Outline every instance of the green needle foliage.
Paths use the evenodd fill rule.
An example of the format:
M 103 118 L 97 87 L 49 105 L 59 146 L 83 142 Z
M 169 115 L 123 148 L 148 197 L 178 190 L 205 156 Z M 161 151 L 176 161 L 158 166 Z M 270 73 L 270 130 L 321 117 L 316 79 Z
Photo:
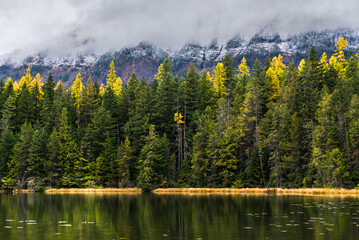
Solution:
M 346 41 L 342 38 L 337 42 L 334 56 L 319 56 L 314 47 L 310 50 L 308 58 L 301 61 L 297 68 L 293 63 L 284 64 L 283 57 L 279 55 L 262 63 L 258 59 L 250 69 L 245 58 L 236 67 L 228 55 L 212 69 L 198 72 L 194 63 L 189 64 L 187 73 L 180 77 L 173 75 L 170 58 L 167 54 L 150 84 L 143 78 L 139 81 L 135 74 L 123 81 L 116 75 L 115 62 L 111 62 L 108 71 L 107 85 L 103 86 L 95 79 L 83 79 L 79 73 L 71 87 L 59 81 L 56 85 L 51 75 L 45 80 L 38 74 L 33 79 L 29 68 L 21 79 L 0 81 L 0 185 L 2 189 L 26 188 L 40 190 L 46 187 L 140 187 L 146 191 L 159 187 L 317 187 L 354 188 L 359 186 L 359 56 L 354 54 L 347 60 L 345 55 Z

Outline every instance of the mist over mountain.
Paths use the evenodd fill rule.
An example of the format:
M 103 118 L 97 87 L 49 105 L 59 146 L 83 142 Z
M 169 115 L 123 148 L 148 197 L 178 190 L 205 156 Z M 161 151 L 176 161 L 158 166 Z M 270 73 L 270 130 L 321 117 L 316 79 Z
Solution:
M 320 51 L 332 51 L 339 35 L 343 35 L 348 39 L 352 49 L 356 46 L 359 24 L 357 20 L 359 5 L 358 1 L 349 0 L 337 1 L 333 0 L 321 1 L 312 0 L 294 1 L 264 0 L 251 1 L 247 0 L 225 0 L 221 1 L 209 0 L 153 1 L 137 0 L 72 1 L 68 0 L 56 1 L 33 0 L 25 1 L 16 0 L 9 2 L 0 0 L 0 76 L 4 78 L 11 76 L 16 79 L 23 75 L 26 67 L 31 65 L 33 73 L 39 72 L 45 77 L 51 72 L 57 80 L 72 81 L 76 73 L 80 72 L 85 75 L 85 79 L 90 76 L 103 83 L 110 60 L 115 60 L 116 69 L 125 82 L 132 72 L 151 80 L 166 52 L 171 56 L 174 74 L 181 74 L 190 61 L 194 61 L 199 70 L 210 69 L 227 54 L 234 58 L 236 64 L 244 55 L 250 63 L 257 57 L 263 59 L 281 53 L 285 56 L 285 60 L 297 62 L 299 58 L 303 57 L 313 44 Z
M 269 34 L 265 32 L 258 33 L 248 40 L 238 36 L 224 43 L 217 41 L 213 41 L 207 45 L 203 45 L 199 43 L 193 43 L 185 44 L 181 49 L 166 49 L 149 42 L 142 42 L 134 47 L 125 47 L 118 51 L 111 51 L 101 55 L 90 53 L 64 57 L 51 55 L 41 53 L 30 56 L 21 61 L 17 62 L 12 61 L 11 58 L 3 59 L 0 68 L 0 78 L 6 79 L 7 77 L 11 77 L 15 80 L 20 79 L 27 67 L 31 67 L 33 74 L 40 72 L 41 76 L 46 77 L 51 73 L 56 81 L 61 80 L 66 84 L 71 83 L 79 71 L 84 77 L 84 82 L 89 77 L 99 82 L 105 82 L 108 68 L 111 61 L 115 61 L 115 68 L 121 78 L 125 83 L 129 79 L 132 73 L 136 74 L 138 78 L 144 77 L 148 81 L 152 81 L 158 67 L 163 60 L 166 53 L 168 54 L 171 60 L 174 74 L 181 76 L 185 74 L 190 62 L 194 62 L 198 70 L 212 70 L 214 66 L 228 54 L 233 60 L 235 67 L 245 56 L 250 66 L 257 57 L 264 62 L 267 57 L 271 58 L 279 54 L 282 54 L 286 62 L 292 61 L 297 65 L 301 59 L 306 57 L 312 45 L 319 51 L 319 54 L 325 52 L 329 54 L 333 53 L 336 41 L 342 36 L 347 39 L 349 44 L 348 51 L 351 50 L 355 51 L 359 43 L 359 31 L 354 29 L 344 28 L 335 30 L 315 31 L 284 37 L 277 34 Z
M 67 0 L 55 1 L 33 0 L 24 1 L 18 0 L 0 2 L 0 55 L 19 61 L 26 57 L 35 55 L 39 53 L 55 57 L 73 56 L 90 53 L 101 55 L 107 52 L 118 51 L 125 47 L 135 47 L 139 43 L 143 41 L 152 43 L 164 49 L 180 49 L 189 42 L 197 42 L 201 45 L 207 46 L 213 39 L 217 39 L 220 43 L 224 43 L 237 35 L 249 41 L 257 32 L 270 33 L 277 33 L 285 38 L 289 36 L 312 31 L 334 30 L 340 27 L 358 28 L 357 14 L 359 7 L 359 1 L 347 0 L 337 1 L 333 0 L 319 1 L 313 0 L 291 1 L 269 0 L 225 0 L 221 1 L 209 0 L 155 0 L 151 1 L 139 0 L 130 0 L 118 1 L 114 0 L 92 1 L 79 0 L 75 1 Z

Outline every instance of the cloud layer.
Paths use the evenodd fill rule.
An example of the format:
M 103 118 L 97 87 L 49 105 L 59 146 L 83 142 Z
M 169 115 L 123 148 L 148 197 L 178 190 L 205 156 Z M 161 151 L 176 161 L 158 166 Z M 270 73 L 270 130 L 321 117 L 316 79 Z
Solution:
M 274 32 L 285 35 L 314 30 L 334 29 L 340 27 L 359 28 L 359 1 L 344 0 L 340 1 L 328 0 L 324 1 L 306 0 L 296 1 L 270 0 L 147 0 L 96 0 L 92 1 L 80 0 L 68 0 L 48 1 L 44 0 L 10 1 L 0 0 L 0 55 L 8 55 L 21 58 L 35 53 L 44 52 L 57 56 L 63 56 L 87 52 L 100 53 L 120 49 L 125 46 L 133 46 L 142 41 L 148 41 L 165 48 L 178 48 L 188 42 L 197 42 L 206 44 L 215 39 L 223 42 L 237 35 L 248 38 L 260 31 Z

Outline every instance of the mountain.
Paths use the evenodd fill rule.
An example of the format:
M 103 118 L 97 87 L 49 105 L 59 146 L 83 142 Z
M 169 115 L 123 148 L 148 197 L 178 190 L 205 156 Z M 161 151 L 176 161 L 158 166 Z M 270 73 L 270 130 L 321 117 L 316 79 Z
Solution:
M 302 58 L 306 57 L 312 45 L 317 49 L 319 54 L 325 52 L 329 55 L 333 53 L 335 48 L 335 44 L 341 36 L 348 40 L 349 45 L 348 50 L 355 51 L 359 43 L 359 30 L 343 28 L 336 30 L 330 30 L 318 32 L 309 32 L 301 34 L 284 37 L 277 34 L 258 33 L 248 40 L 242 38 L 238 36 L 223 44 L 215 41 L 205 46 L 195 43 L 188 44 L 179 50 L 166 50 L 148 43 L 144 42 L 139 43 L 136 47 L 128 47 L 115 52 L 110 52 L 102 55 L 90 54 L 85 54 L 74 57 L 67 57 L 57 58 L 39 54 L 34 56 L 29 57 L 20 63 L 12 63 L 10 59 L 0 59 L 3 63 L 0 67 L 0 78 L 6 79 L 11 76 L 14 80 L 18 80 L 24 75 L 26 68 L 30 66 L 33 74 L 38 73 L 45 77 L 51 73 L 55 80 L 61 80 L 67 85 L 75 79 L 77 73 L 80 71 L 85 82 L 89 76 L 100 83 L 105 81 L 110 62 L 114 60 L 117 74 L 125 82 L 129 79 L 132 73 L 136 74 L 138 78 L 144 77 L 148 81 L 152 81 L 154 76 L 166 53 L 168 54 L 171 60 L 174 74 L 183 76 L 190 62 L 193 61 L 199 70 L 205 69 L 210 70 L 227 54 L 231 56 L 235 65 L 239 64 L 243 56 L 246 58 L 249 65 L 253 64 L 255 59 L 258 58 L 263 61 L 268 57 L 271 58 L 279 54 L 282 54 L 286 62 L 292 61 L 297 65 Z

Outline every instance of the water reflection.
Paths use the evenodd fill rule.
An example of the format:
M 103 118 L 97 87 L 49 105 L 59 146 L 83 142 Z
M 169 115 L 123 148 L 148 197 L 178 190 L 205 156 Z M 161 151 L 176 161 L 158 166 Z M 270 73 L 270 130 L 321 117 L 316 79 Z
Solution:
M 343 198 L 283 196 L 206 195 L 166 195 L 144 194 L 68 194 L 51 195 L 35 193 L 33 194 L 0 194 L 0 239 L 171 239 L 321 239 L 356 239 L 359 235 L 359 203 L 358 198 Z

